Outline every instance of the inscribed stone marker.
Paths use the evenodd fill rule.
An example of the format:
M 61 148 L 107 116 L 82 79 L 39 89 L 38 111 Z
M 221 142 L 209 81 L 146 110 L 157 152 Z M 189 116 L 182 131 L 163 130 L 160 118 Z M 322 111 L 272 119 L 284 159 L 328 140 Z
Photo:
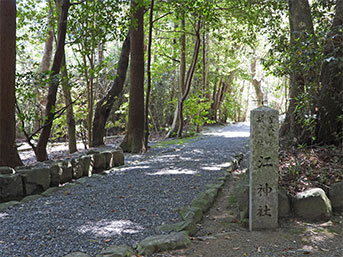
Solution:
M 279 134 L 278 111 L 265 106 L 263 106 L 251 111 L 250 120 L 251 127 L 250 128 L 250 164 L 249 175 L 250 179 L 249 202 L 249 230 L 269 229 L 278 227 L 278 154 Z

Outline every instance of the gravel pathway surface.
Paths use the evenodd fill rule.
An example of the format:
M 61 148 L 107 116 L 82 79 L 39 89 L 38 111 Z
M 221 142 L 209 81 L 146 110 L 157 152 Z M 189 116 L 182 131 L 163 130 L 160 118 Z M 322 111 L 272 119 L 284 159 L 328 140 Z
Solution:
M 66 188 L 49 196 L 8 208 L 0 212 L 0 256 L 63 256 L 71 252 L 80 251 L 93 255 L 97 254 L 106 246 L 123 244 L 134 245 L 148 236 L 156 234 L 155 227 L 162 224 L 180 221 L 181 219 L 174 209 L 182 206 L 189 205 L 198 192 L 205 191 L 205 185 L 210 183 L 222 176 L 221 168 L 228 166 L 233 157 L 238 153 L 244 151 L 248 143 L 249 129 L 247 124 L 240 123 L 223 127 L 213 127 L 204 131 L 200 137 L 194 139 L 183 145 L 167 145 L 157 148 L 152 148 L 144 155 L 125 154 L 125 165 L 119 168 L 112 169 L 107 176 L 98 176 L 88 179 L 85 184 Z

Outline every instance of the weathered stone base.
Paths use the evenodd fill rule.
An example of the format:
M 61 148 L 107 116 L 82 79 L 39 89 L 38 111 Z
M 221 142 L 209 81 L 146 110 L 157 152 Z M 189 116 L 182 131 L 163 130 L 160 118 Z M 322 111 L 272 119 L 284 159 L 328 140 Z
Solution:
M 49 161 L 42 163 L 38 163 L 33 166 L 21 167 L 14 169 L 7 167 L 0 167 L 0 203 L 13 200 L 19 200 L 26 196 L 44 193 L 46 196 L 48 187 L 56 188 L 51 191 L 55 191 L 60 185 L 79 179 L 84 176 L 89 177 L 93 175 L 93 170 L 99 173 L 101 172 L 124 164 L 124 153 L 119 149 L 113 149 L 115 150 L 98 152 L 94 150 L 86 155 L 75 158 L 68 158 L 55 162 Z

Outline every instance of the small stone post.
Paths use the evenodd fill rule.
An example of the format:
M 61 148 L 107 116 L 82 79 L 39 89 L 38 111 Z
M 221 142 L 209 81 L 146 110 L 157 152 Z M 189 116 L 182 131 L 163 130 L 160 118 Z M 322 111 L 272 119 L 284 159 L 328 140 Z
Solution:
M 278 227 L 278 158 L 279 132 L 278 111 L 265 106 L 263 106 L 251 111 L 250 120 L 250 164 L 249 175 L 250 179 L 249 186 L 249 230 L 269 229 Z

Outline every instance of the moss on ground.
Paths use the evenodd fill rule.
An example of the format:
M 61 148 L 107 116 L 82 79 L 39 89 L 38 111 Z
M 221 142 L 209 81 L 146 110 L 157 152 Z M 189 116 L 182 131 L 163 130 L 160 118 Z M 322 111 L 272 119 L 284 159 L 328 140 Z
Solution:
M 194 136 L 190 137 L 187 137 L 175 139 L 169 139 L 162 141 L 160 141 L 150 147 L 153 148 L 161 148 L 166 146 L 167 145 L 182 145 L 187 143 L 191 141 L 192 140 L 196 139 L 200 139 L 200 137 L 198 136 Z

